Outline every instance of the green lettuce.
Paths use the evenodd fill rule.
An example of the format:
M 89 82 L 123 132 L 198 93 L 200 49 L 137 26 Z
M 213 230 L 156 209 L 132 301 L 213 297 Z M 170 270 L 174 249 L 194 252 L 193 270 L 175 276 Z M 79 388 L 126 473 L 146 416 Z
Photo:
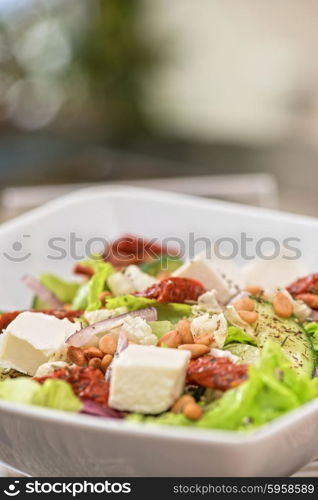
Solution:
M 9 401 L 21 403 L 26 404 L 32 404 L 33 398 L 36 392 L 39 390 L 40 384 L 33 380 L 29 378 L 23 377 L 12 379 L 7 379 L 1 382 L 0 383 L 0 399 L 4 399 Z
M 304 325 L 305 330 L 309 335 L 314 349 L 318 354 L 318 323 L 314 322 L 312 322 Z
M 87 282 L 80 286 L 72 302 L 72 305 L 73 309 L 78 310 L 85 310 L 87 307 L 87 301 L 88 296 L 89 282 Z
M 227 337 L 226 337 L 224 346 L 234 343 L 247 344 L 255 346 L 257 345 L 255 341 L 252 337 L 248 335 L 241 329 L 239 327 L 229 326 L 227 330 Z
M 81 409 L 81 402 L 74 393 L 70 385 L 66 381 L 55 379 L 49 379 L 45 381 L 43 385 L 27 377 L 20 377 L 13 379 L 7 379 L 4 381 L 0 382 L 0 399 L 4 399 L 9 401 L 31 405 L 35 405 L 64 411 L 77 412 Z
M 111 274 L 115 272 L 111 264 L 103 261 L 99 258 L 93 258 L 81 262 L 81 265 L 92 268 L 94 271 L 94 275 L 89 280 L 89 281 L 78 288 L 77 293 L 73 299 L 72 304 L 73 308 L 79 310 L 87 310 L 89 311 L 96 310 L 102 307 L 102 304 L 99 298 L 100 293 L 107 289 L 107 280 Z
M 143 297 L 138 297 L 131 295 L 125 295 L 107 299 L 106 306 L 107 309 L 113 309 L 125 306 L 129 312 L 149 307 L 156 307 L 159 321 L 169 321 L 174 324 L 184 317 L 188 317 L 192 314 L 192 310 L 191 306 L 187 304 L 171 303 L 163 304 L 151 299 Z
M 87 298 L 87 310 L 90 311 L 99 309 L 103 305 L 99 299 L 100 293 L 104 291 L 106 287 L 107 280 L 111 274 L 113 274 L 114 270 L 111 264 L 109 263 L 100 262 L 94 274 L 91 278 L 89 282 Z
M 118 297 L 107 298 L 106 305 L 106 309 L 115 309 L 119 307 L 126 307 L 129 312 L 153 306 L 156 304 L 156 300 L 130 295 L 116 296 Z
M 42 284 L 49 290 L 61 301 L 68 304 L 72 302 L 80 286 L 78 282 L 69 282 L 65 281 L 57 276 L 53 274 L 47 273 L 42 273 L 39 279 L 40 283 Z M 42 300 L 37 297 L 35 297 L 33 304 L 33 309 L 44 309 L 48 307 Z
M 155 306 L 157 310 L 158 316 L 159 321 L 165 320 L 169 321 L 174 324 L 180 320 L 187 317 L 191 316 L 192 312 L 192 308 L 189 304 L 176 303 L 172 303 L 162 304 L 156 303 Z
M 182 260 L 175 256 L 164 255 L 152 261 L 144 263 L 140 265 L 140 269 L 144 272 L 153 276 L 156 276 L 159 272 L 163 271 L 167 271 L 171 273 L 177 269 L 183 264 Z
M 192 422 L 183 415 L 176 415 L 170 412 L 156 418 L 152 417 L 143 418 L 139 415 L 132 416 L 130 420 L 138 421 L 142 420 L 151 423 L 170 425 L 194 426 L 200 428 L 208 428 L 228 430 L 249 430 L 260 426 L 312 400 L 318 396 L 318 378 L 312 379 L 304 375 L 300 375 L 291 367 L 280 346 L 272 341 L 269 341 L 265 344 L 259 364 L 250 367 L 247 381 L 236 388 L 225 392 L 221 398 L 204 408 L 204 416 L 197 422 Z
M 151 327 L 152 331 L 153 334 L 157 336 L 158 340 L 159 339 L 165 334 L 172 330 L 173 330 L 173 324 L 169 321 L 164 320 L 162 321 L 157 321 L 149 322 L 149 326 Z
M 41 387 L 34 393 L 32 404 L 45 407 L 62 410 L 64 411 L 77 412 L 81 409 L 81 403 L 78 397 L 74 393 L 71 386 L 65 381 L 57 379 L 47 379 Z

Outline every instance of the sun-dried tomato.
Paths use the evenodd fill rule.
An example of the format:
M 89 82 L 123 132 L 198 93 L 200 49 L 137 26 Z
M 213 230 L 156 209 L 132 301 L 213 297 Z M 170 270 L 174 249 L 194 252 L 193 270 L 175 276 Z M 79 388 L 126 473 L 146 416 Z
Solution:
M 48 379 L 55 378 L 63 380 L 67 382 L 71 385 L 75 395 L 82 399 L 89 399 L 99 404 L 104 407 L 108 407 L 109 388 L 109 384 L 105 379 L 105 377 L 101 370 L 88 367 L 69 366 L 65 368 L 57 370 L 48 376 L 34 379 L 40 383 L 44 383 Z
M 288 292 L 293 296 L 294 296 L 306 293 L 317 293 L 318 291 L 318 273 L 314 273 L 307 276 L 300 278 L 287 287 Z
M 202 295 L 206 290 L 202 284 L 199 281 L 187 278 L 174 277 L 170 277 L 152 285 L 141 295 L 145 297 L 154 299 L 161 303 L 166 303 L 170 302 L 179 303 L 183 303 L 186 301 L 196 301 L 200 295 Z
M 303 302 L 311 308 L 315 310 L 317 310 L 318 308 L 318 294 L 316 293 L 303 293 L 295 296 L 295 299 L 303 301 Z
M 247 379 L 247 374 L 248 366 L 243 364 L 237 365 L 227 358 L 223 357 L 218 357 L 216 358 L 210 355 L 209 355 L 190 361 L 187 372 L 187 383 L 224 391 L 238 386 Z
M 76 264 L 73 270 L 73 273 L 76 274 L 88 277 L 89 278 L 93 276 L 94 275 L 94 271 L 91 267 L 82 265 L 83 264 Z
M 80 317 L 83 313 L 83 311 L 76 311 L 68 310 L 70 311 L 62 310 L 55 310 L 26 310 L 7 312 L 0 315 L 0 332 L 5 328 L 20 314 L 24 312 L 29 311 L 37 313 L 41 313 L 49 315 L 54 316 L 59 319 L 64 319 L 66 318 L 73 322 L 74 322 L 74 318 Z
M 104 259 L 109 262 L 111 262 L 113 266 L 118 268 L 125 267 L 132 264 L 138 264 L 155 259 L 164 254 L 174 255 L 178 254 L 175 250 L 159 244 L 152 240 L 148 240 L 132 235 L 127 234 L 119 238 L 110 244 L 104 251 Z

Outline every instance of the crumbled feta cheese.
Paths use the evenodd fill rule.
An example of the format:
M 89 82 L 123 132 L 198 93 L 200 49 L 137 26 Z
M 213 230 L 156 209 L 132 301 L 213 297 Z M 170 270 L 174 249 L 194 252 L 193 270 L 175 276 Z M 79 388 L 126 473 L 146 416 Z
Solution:
M 89 324 L 90 325 L 119 315 L 124 314 L 128 312 L 128 310 L 124 305 L 123 307 L 119 307 L 114 309 L 109 310 L 107 309 L 102 309 L 91 311 L 87 311 L 84 313 L 84 317 Z
M 158 281 L 155 278 L 140 270 L 140 268 L 135 265 L 131 265 L 126 268 L 124 273 L 125 277 L 129 280 L 132 286 L 136 292 L 142 292 L 152 285 Z
M 186 370 L 190 355 L 189 351 L 183 350 L 131 345 L 123 351 L 113 363 L 110 387 L 109 405 L 113 408 L 125 411 L 138 412 L 146 414 L 158 414 L 168 410 L 181 395 L 184 389 Z
M 124 272 L 118 272 L 111 275 L 108 279 L 107 283 L 112 293 L 117 296 L 122 295 L 130 294 L 134 292 L 142 292 L 155 283 L 157 280 L 148 274 L 141 271 L 139 267 L 134 265 L 131 265 L 126 268 Z
M 68 337 L 73 334 L 81 328 L 81 323 L 73 323 L 67 319 L 59 319 L 53 316 L 47 315 L 42 313 L 26 311 L 18 315 L 7 327 L 2 335 L 2 341 L 0 347 L 0 366 L 13 368 L 23 373 L 33 376 L 39 366 L 55 358 L 60 358 L 65 349 L 65 342 Z
M 206 292 L 200 296 L 199 296 L 197 305 L 192 306 L 192 311 L 194 315 L 198 315 L 205 311 L 209 313 L 218 313 L 222 312 L 222 309 L 217 299 L 217 292 L 215 289 Z
M 228 322 L 232 325 L 242 329 L 243 330 L 252 337 L 254 337 L 254 332 L 255 334 L 253 327 L 242 319 L 233 305 L 228 305 L 225 310 L 224 314 Z
M 236 363 L 239 361 L 239 357 L 231 353 L 230 351 L 226 350 L 217 349 L 213 348 L 212 350 L 211 348 L 210 354 L 211 354 L 215 357 L 224 357 L 228 359 L 234 363 Z
M 191 330 L 194 337 L 202 335 L 206 333 L 212 333 L 214 339 L 211 345 L 215 345 L 220 348 L 223 347 L 227 333 L 227 322 L 225 317 L 223 313 L 219 314 L 215 314 L 211 316 L 207 313 L 204 314 L 193 319 L 191 323 Z
M 123 321 L 123 325 L 120 328 L 120 330 L 127 334 L 128 340 L 132 341 L 138 344 L 145 345 L 156 345 L 157 341 L 157 337 L 153 334 L 151 328 L 143 318 L 137 317 L 128 317 Z
M 107 284 L 111 292 L 116 296 L 125 295 L 133 293 L 135 291 L 134 287 L 129 278 L 122 273 L 120 272 L 116 272 L 109 277 L 107 281 Z
M 37 368 L 35 375 L 35 377 L 45 377 L 51 374 L 56 370 L 64 368 L 69 364 L 63 361 L 54 361 L 52 362 L 48 362 L 41 365 Z

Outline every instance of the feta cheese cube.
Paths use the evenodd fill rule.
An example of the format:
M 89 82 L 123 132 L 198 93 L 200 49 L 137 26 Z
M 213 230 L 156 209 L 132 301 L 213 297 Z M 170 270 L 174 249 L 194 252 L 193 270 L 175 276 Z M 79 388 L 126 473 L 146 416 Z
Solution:
M 229 301 L 235 292 L 232 287 L 221 274 L 213 265 L 211 261 L 200 255 L 193 260 L 187 262 L 177 269 L 173 274 L 173 276 L 189 278 L 195 279 L 201 282 L 207 290 L 215 289 L 217 293 L 217 298 L 220 303 L 224 304 Z
M 57 353 L 63 350 L 65 346 L 65 342 L 67 338 L 81 328 L 80 323 L 73 323 L 67 319 L 59 319 L 55 317 L 41 313 L 31 312 L 23 312 L 16 317 L 7 327 L 1 337 L 0 354 L 0 366 L 7 368 L 13 368 L 23 373 L 34 376 L 38 367 L 47 362 L 52 358 L 56 357 Z
M 190 355 L 190 351 L 148 346 L 131 345 L 123 351 L 113 364 L 110 388 L 109 404 L 113 408 L 120 410 L 150 414 L 158 414 L 169 409 L 182 393 L 184 388 L 187 365 Z

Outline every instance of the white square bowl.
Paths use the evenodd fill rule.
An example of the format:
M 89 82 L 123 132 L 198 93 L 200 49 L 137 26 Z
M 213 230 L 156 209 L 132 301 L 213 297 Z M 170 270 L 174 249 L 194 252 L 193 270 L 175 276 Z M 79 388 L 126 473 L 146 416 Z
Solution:
M 273 476 L 290 475 L 311 460 L 318 452 L 318 401 L 313 402 L 250 434 L 141 425 L 18 405 L 0 401 L 0 461 L 26 474 L 36 476 Z M 281 243 L 286 238 L 299 238 L 297 244 L 309 268 L 315 270 L 318 236 L 318 222 L 314 219 L 237 205 L 142 189 L 114 186 L 84 190 L 57 200 L 5 224 L 0 227 L 1 257 L 0 307 L 4 310 L 27 308 L 30 303 L 30 294 L 21 283 L 21 276 L 26 273 L 37 275 L 43 271 L 51 271 L 69 278 L 75 258 L 85 257 L 85 244 L 97 237 L 111 239 L 123 233 L 134 233 L 150 238 L 179 238 L 186 243 L 186 252 L 192 246 L 188 238 L 232 238 L 239 242 L 241 233 L 246 233 L 255 242 L 264 237 L 274 238 Z M 60 250 L 52 250 L 52 237 L 55 247 L 59 246 Z M 79 239 L 74 249 L 74 236 Z M 195 251 L 201 250 L 197 243 Z

